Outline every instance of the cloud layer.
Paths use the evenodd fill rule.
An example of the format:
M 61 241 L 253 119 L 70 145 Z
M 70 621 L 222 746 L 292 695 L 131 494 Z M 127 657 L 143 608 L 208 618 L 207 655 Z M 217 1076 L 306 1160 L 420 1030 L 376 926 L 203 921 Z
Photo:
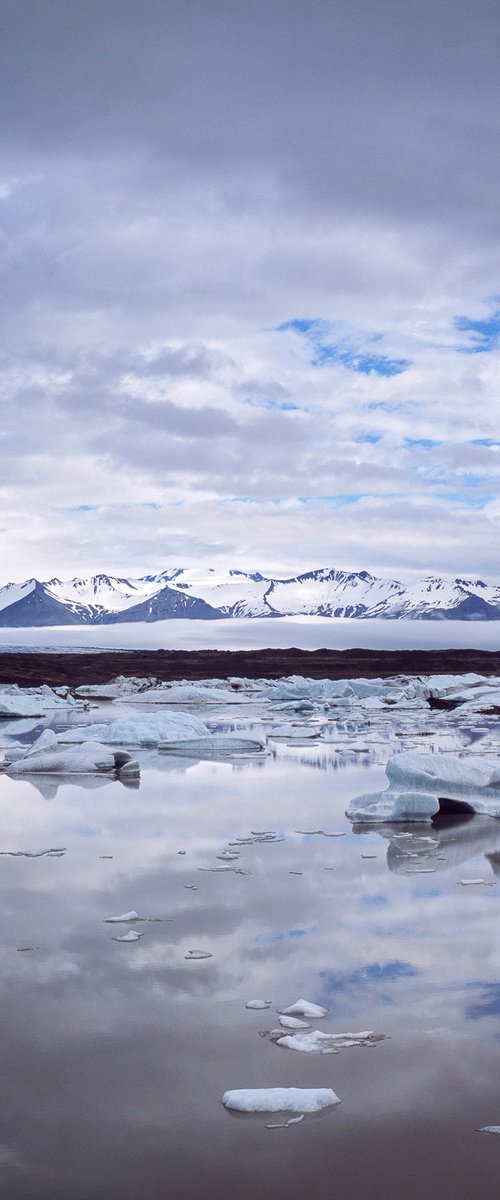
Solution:
M 0 452 L 4 578 L 109 570 L 123 573 L 207 561 L 286 572 L 325 564 L 405 575 L 427 572 L 495 575 L 500 502 L 500 471 L 497 388 L 500 255 L 496 233 L 499 162 L 496 144 L 498 14 L 490 3 L 407 3 L 331 0 L 214 3 L 108 0 L 108 4 L 6 0 L 0 18 L 3 133 L 0 167 L 0 251 L 3 267 Z

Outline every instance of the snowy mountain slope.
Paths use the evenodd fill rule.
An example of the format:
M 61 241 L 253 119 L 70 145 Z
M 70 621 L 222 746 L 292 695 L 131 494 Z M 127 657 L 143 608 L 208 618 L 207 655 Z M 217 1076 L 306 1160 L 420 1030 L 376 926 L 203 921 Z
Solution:
M 309 616 L 431 620 L 500 620 L 500 586 L 462 578 L 449 581 L 433 576 L 406 586 L 397 580 L 377 578 L 365 571 L 348 573 L 340 570 L 324 568 L 283 579 L 232 569 L 174 568 L 139 578 L 115 577 L 103 574 L 64 581 L 56 578 L 44 583 L 33 578 L 22 584 L 9 583 L 0 589 L 0 627 L 114 624 L 118 622 L 150 622 L 172 618 L 209 619 L 228 617 Z

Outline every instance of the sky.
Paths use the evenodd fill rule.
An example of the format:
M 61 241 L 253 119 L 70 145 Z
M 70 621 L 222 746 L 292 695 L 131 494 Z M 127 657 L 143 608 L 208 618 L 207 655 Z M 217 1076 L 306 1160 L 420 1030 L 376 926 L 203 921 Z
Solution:
M 498 379 L 500 322 L 498 4 L 491 0 L 254 0 L 2 0 L 0 7 L 0 141 L 1 373 L 0 477 L 2 581 L 99 572 L 133 576 L 196 563 L 287 575 L 325 565 L 408 579 L 431 573 L 498 580 L 497 549 L 500 521 L 500 413 Z

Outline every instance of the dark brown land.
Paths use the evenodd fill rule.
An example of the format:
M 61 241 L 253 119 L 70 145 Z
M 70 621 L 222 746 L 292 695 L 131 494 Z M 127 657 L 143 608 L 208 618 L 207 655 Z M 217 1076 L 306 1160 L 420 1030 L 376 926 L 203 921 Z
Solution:
M 400 675 L 460 674 L 474 672 L 487 676 L 500 675 L 500 652 L 468 649 L 390 651 L 363 649 L 334 650 L 326 649 L 312 651 L 290 648 L 241 651 L 211 650 L 181 651 L 98 651 L 89 653 L 18 651 L 0 654 L 0 683 L 15 683 L 25 687 L 46 683 L 52 686 L 68 685 L 72 687 L 92 683 L 105 683 L 119 675 L 157 678 L 162 681 L 239 677 L 274 679 L 295 674 L 317 679 L 365 678 L 386 677 Z

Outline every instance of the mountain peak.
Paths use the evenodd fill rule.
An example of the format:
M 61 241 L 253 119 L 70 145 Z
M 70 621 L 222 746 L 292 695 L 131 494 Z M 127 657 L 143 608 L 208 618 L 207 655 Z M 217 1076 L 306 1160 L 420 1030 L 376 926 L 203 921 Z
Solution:
M 500 586 L 460 577 L 450 580 L 432 575 L 407 585 L 396 580 L 373 576 L 368 571 L 348 572 L 335 568 L 323 567 L 286 578 L 235 568 L 176 567 L 137 578 L 114 576 L 101 572 L 87 578 L 75 577 L 67 582 L 55 577 L 44 583 L 33 577 L 21 584 L 9 583 L 0 588 L 0 626 L 87 624 L 175 619 L 254 618 L 304 615 L 323 618 L 453 620 L 500 620 Z

